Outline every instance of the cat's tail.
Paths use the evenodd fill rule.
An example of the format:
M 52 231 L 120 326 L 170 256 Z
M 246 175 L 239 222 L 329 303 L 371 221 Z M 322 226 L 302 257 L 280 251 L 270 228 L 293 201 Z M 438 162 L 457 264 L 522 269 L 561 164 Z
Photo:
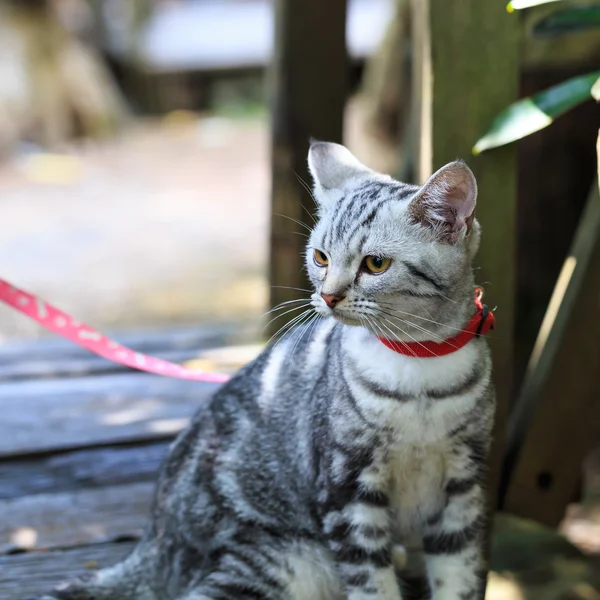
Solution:
M 153 598 L 144 582 L 144 575 L 143 562 L 135 551 L 126 560 L 114 566 L 103 569 L 93 573 L 86 574 L 75 580 L 58 586 L 48 594 L 24 600 L 135 600 Z

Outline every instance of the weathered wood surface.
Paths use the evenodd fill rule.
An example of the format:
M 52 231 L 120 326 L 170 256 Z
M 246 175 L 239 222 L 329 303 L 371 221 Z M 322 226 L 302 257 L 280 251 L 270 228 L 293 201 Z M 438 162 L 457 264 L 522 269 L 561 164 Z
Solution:
M 600 436 L 600 407 L 597 378 L 600 367 L 600 322 L 596 317 L 600 308 L 600 197 L 595 189 L 582 216 L 570 255 L 567 259 L 550 303 L 533 352 L 524 386 L 511 423 L 506 477 L 507 488 L 504 506 L 506 510 L 554 526 L 563 518 L 566 508 L 578 491 L 583 459 L 596 445 Z
M 14 379 L 0 384 L 0 555 L 0 598 L 21 598 L 41 593 L 89 568 L 114 563 L 133 546 L 127 541 L 139 537 L 146 523 L 157 473 L 170 441 L 219 386 L 156 376 L 135 372 L 103 373 L 99 360 L 70 343 L 53 339 L 0 346 L 0 363 L 6 376 Z M 220 327 L 194 331 L 184 330 L 169 334 L 121 336 L 120 341 L 149 354 L 194 358 L 202 356 L 200 367 L 235 369 L 255 355 L 259 348 L 246 346 L 214 349 L 228 341 L 244 339 L 237 328 L 225 333 Z M 38 379 L 14 380 L 21 375 L 36 373 L 38 360 L 54 378 L 43 377 L 47 371 L 37 370 Z M 96 374 L 83 377 L 74 375 L 74 365 L 80 365 Z
M 122 344 L 144 353 L 149 353 L 173 350 L 186 350 L 226 345 L 234 339 L 251 335 L 251 329 L 246 326 L 242 328 L 231 324 L 196 327 L 175 327 L 164 330 L 145 330 L 125 332 L 111 336 L 109 332 L 105 332 L 111 337 Z M 0 361 L 3 365 L 8 362 L 19 363 L 27 358 L 50 360 L 57 363 L 66 358 L 91 356 L 89 352 L 76 344 L 56 336 L 35 340 L 11 341 L 0 344 Z
M 0 345 L 0 382 L 14 380 L 38 378 L 55 378 L 130 371 L 126 368 L 97 356 L 69 341 L 54 337 L 37 341 L 11 342 Z M 246 342 L 253 338 L 253 329 L 248 327 L 237 327 L 224 325 L 198 328 L 176 328 L 165 331 L 152 331 L 132 333 L 114 336 L 119 342 L 140 352 L 152 355 L 174 362 L 182 362 L 194 357 L 200 352 L 210 348 L 222 346 L 236 342 Z
M 91 354 L 90 356 L 69 358 L 59 361 L 49 359 L 32 359 L 25 357 L 21 362 L 0 364 L 0 381 L 15 381 L 45 378 L 50 379 L 131 372 L 129 368 Z M 196 357 L 197 351 L 192 349 L 183 351 L 165 351 L 153 353 L 153 356 L 175 363 L 181 363 Z
M 63 492 L 136 482 L 154 482 L 160 465 L 167 452 L 170 442 L 162 441 L 130 445 L 87 448 L 38 456 L 18 457 L 9 460 L 5 459 L 0 462 L 0 499 L 4 500 L 32 494 L 42 494 L 50 492 Z
M 314 213 L 314 204 L 311 197 L 303 188 L 298 178 L 308 183 L 310 179 L 307 168 L 307 155 L 310 137 L 326 141 L 341 142 L 344 109 L 347 91 L 348 61 L 346 51 L 346 0 L 275 0 L 275 45 L 271 76 L 272 88 L 272 219 L 270 245 L 270 283 L 276 286 L 307 288 L 303 257 L 305 238 L 297 233 L 306 233 L 306 229 L 292 220 L 304 222 L 307 228 L 314 224 L 308 213 Z M 294 297 L 308 297 L 309 294 L 272 286 L 270 301 L 272 306 Z M 271 328 L 271 333 L 277 330 L 292 314 L 278 320 Z
M 0 556 L 0 599 L 5 600 L 20 600 L 47 592 L 58 584 L 66 580 L 70 580 L 87 572 L 91 569 L 106 567 L 116 563 L 128 554 L 135 545 L 131 542 L 122 542 L 93 545 L 47 552 L 35 552 L 5 556 Z
M 477 260 L 479 283 L 487 288 L 486 301 L 491 307 L 497 306 L 497 328 L 490 336 L 493 355 L 498 407 L 493 466 L 495 474 L 499 473 L 501 455 L 499 444 L 503 439 L 512 389 L 513 333 L 515 285 L 516 223 L 516 147 L 511 145 L 474 157 L 470 153 L 473 144 L 487 129 L 496 115 L 517 98 L 519 66 L 518 53 L 519 20 L 507 15 L 504 2 L 473 0 L 450 2 L 443 0 L 413 0 L 413 46 L 415 53 L 413 92 L 417 109 L 415 134 L 417 178 L 421 183 L 435 170 L 458 157 L 465 158 L 477 177 L 479 192 L 477 217 L 482 227 L 482 241 Z
M 9 382 L 0 385 L 0 408 L 2 415 L 0 422 L 0 457 L 13 456 L 20 454 L 46 452 L 85 446 L 158 439 L 170 436 L 182 429 L 197 409 L 202 406 L 219 386 L 214 384 L 182 380 L 145 374 L 132 373 L 70 379 Z
M 0 521 L 0 555 L 20 550 L 32 550 L 62 548 L 128 539 L 137 539 L 141 535 L 149 514 L 154 483 L 135 483 L 131 484 L 50 494 L 40 494 L 0 501 L 0 514 L 10 517 Z

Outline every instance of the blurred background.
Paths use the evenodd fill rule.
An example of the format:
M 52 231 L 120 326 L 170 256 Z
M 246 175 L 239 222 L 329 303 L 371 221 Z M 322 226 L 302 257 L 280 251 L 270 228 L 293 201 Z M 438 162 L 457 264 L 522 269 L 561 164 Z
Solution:
M 99 328 L 117 329 L 226 319 L 257 321 L 268 305 L 268 266 L 270 158 L 267 67 L 273 52 L 274 11 L 271 0 L 106 1 L 64 0 L 0 1 L 0 220 L 5 226 L 0 236 L 0 273 Z M 389 105 L 380 75 L 374 73 L 368 85 L 364 76 L 369 60 L 375 60 L 395 11 L 394 0 L 352 0 L 347 8 L 348 46 L 351 59 L 345 138 L 357 153 L 385 171 L 397 165 L 395 127 L 374 143 L 366 125 L 368 118 L 397 120 L 394 114 L 372 115 L 375 101 Z M 36 325 L 0 306 L 0 334 L 3 338 L 45 335 Z M 359 106 L 358 97 L 365 86 L 379 97 L 368 106 Z
M 600 8 L 589 2 L 513 0 L 508 16 L 504 0 L 375 0 L 273 0 L 0 0 L 0 277 L 38 295 L 92 326 L 177 361 L 194 357 L 202 368 L 234 369 L 253 356 L 276 327 L 264 315 L 271 305 L 294 297 L 303 285 L 299 255 L 313 208 L 305 162 L 309 134 L 344 143 L 368 166 L 417 183 L 443 162 L 460 157 L 472 164 L 480 183 L 479 215 L 484 227 L 480 275 L 500 324 L 492 339 L 500 403 L 493 469 L 498 498 L 488 600 L 600 600 L 600 392 L 594 382 L 600 365 L 600 330 L 593 313 L 600 308 L 600 224 L 596 145 L 600 116 L 589 89 L 600 73 Z M 183 425 L 192 405 L 182 404 L 181 414 L 168 413 L 167 391 L 138 392 L 137 383 L 123 397 L 129 404 L 150 393 L 161 422 L 148 407 L 107 415 L 106 398 L 118 404 L 124 379 L 54 340 L 36 324 L 0 304 L 0 402 L 6 405 L 5 434 L 15 437 L 0 450 L 0 501 L 50 491 L 152 480 L 165 442 Z M 134 433 L 145 443 L 141 471 L 111 454 L 101 475 L 89 475 L 79 455 L 43 464 L 28 457 L 54 452 L 95 452 Z M 20 529 L 0 521 L 0 568 L 3 553 L 63 546 L 65 541 L 39 533 L 30 538 L 31 507 Z M 61 439 L 64 420 L 74 415 L 106 427 L 74 441 Z M 77 544 L 111 540 L 103 525 L 90 539 L 78 529 Z M 30 398 L 41 422 L 31 426 L 22 398 Z M 65 397 L 76 399 L 64 412 L 42 412 Z M 202 348 L 236 342 L 233 352 L 199 353 Z M 54 423 L 56 440 L 39 449 L 47 423 Z M 74 403 L 94 389 L 100 409 Z M 508 116 L 500 111 L 518 99 L 524 99 Z M 26 476 L 36 483 L 12 485 Z M 60 482 L 50 485 L 45 468 Z M 63 377 L 50 392 L 49 380 Z M 102 383 L 89 378 L 103 372 Z

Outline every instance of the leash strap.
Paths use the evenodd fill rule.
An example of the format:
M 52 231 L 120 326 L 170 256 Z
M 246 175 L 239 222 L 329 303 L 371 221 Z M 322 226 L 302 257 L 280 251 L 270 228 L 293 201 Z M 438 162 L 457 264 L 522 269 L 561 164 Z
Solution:
M 93 353 L 113 362 L 138 370 L 165 376 L 212 383 L 221 383 L 226 381 L 230 378 L 227 374 L 211 373 L 194 370 L 154 357 L 139 353 L 114 341 L 88 326 L 75 321 L 72 317 L 32 294 L 17 288 L 0 278 L 0 300 L 38 323 L 50 331 L 69 340 Z

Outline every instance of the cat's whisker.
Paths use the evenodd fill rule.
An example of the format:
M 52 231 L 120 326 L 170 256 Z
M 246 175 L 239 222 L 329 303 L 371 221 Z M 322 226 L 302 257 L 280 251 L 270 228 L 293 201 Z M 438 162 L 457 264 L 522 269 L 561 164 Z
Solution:
M 312 192 L 306 183 L 299 177 L 297 173 L 296 174 L 302 186 L 309 194 L 315 203 L 317 205 L 317 201 L 314 196 Z M 301 208 L 306 212 L 316 226 L 317 220 L 315 217 L 303 203 L 300 203 Z
M 318 202 L 309 184 L 294 170 L 293 171 L 297 178 L 299 182 L 305 190 L 310 196 L 317 205 L 319 203 Z M 313 215 L 309 212 L 309 214 L 313 219 L 316 224 L 316 220 Z
M 370 315 L 373 319 L 369 319 L 369 314 L 362 312 L 372 332 L 379 337 L 387 338 L 387 335 L 383 330 L 381 326 L 383 324 L 377 324 L 376 319 L 378 315 L 374 312 L 371 312 Z M 396 340 L 401 344 L 415 356 L 417 356 L 412 349 L 405 342 L 401 340 Z M 397 334 L 394 333 L 386 327 L 393 336 L 395 338 Z
M 299 332 L 296 340 L 292 348 L 290 356 L 293 358 L 296 349 L 299 343 L 303 338 L 308 326 L 310 326 L 318 314 L 314 312 L 307 317 L 301 325 L 297 325 L 296 328 Z
M 376 324 L 381 334 L 381 337 L 386 338 L 387 336 L 383 330 L 382 326 L 384 327 L 392 334 L 393 338 L 397 338 L 397 334 L 392 331 L 383 323 L 379 324 L 374 320 L 374 324 Z M 415 357 L 417 357 L 416 353 L 405 341 L 398 339 L 394 339 L 399 343 L 406 349 Z
M 316 328 L 318 323 L 324 318 L 323 316 L 317 313 L 317 317 L 314 321 L 314 324 L 312 329 L 309 333 L 309 339 L 313 334 Z
M 310 309 L 306 309 L 304 312 L 296 316 L 288 322 L 282 325 L 269 339 L 264 346 L 267 347 L 278 337 L 276 336 L 281 336 L 275 343 L 273 346 L 275 348 L 279 342 L 283 340 L 294 328 L 293 326 L 296 321 L 302 317 L 310 313 Z M 252 368 L 252 372 L 256 367 L 256 361 Z M 263 332 L 266 327 L 266 325 L 263 329 Z
M 283 309 L 285 306 L 296 303 L 303 302 L 310 303 L 309 299 L 303 298 L 299 299 L 295 299 L 282 302 L 272 308 L 261 315 L 261 319 L 272 313 Z
M 289 309 L 284 312 L 279 314 L 274 317 L 264 326 L 262 331 L 263 331 L 272 323 L 276 320 L 288 314 L 297 310 L 299 310 L 306 307 L 306 306 L 310 306 L 310 303 L 306 303 L 306 304 L 294 307 Z
M 269 344 L 277 338 L 277 336 L 280 336 L 275 343 L 274 347 L 278 344 L 293 330 L 295 326 L 300 324 L 306 318 L 311 314 L 313 307 L 307 309 L 286 323 L 271 337 L 267 343 L 267 345 Z
M 388 306 L 391 311 L 397 316 L 397 314 L 402 314 L 414 318 L 420 319 L 429 322 L 438 326 L 446 328 L 460 333 L 464 333 L 468 331 L 463 328 L 453 326 L 442 323 L 433 319 L 429 319 L 425 317 L 408 312 L 399 310 L 391 303 L 377 302 L 383 306 Z M 415 324 L 405 321 L 406 323 L 411 325 L 416 326 Z M 480 334 L 476 334 L 476 336 L 480 337 Z
M 308 233 L 312 233 L 312 228 L 302 221 L 281 213 L 273 213 L 274 216 L 277 216 L 289 219 L 291 221 L 300 225 L 305 228 L 310 232 Z
M 407 326 L 412 327 L 424 333 L 441 342 L 445 341 L 446 339 L 434 333 L 426 328 L 422 326 L 392 314 L 385 311 L 380 311 L 381 314 L 396 320 Z
M 305 309 L 301 314 L 296 315 L 289 321 L 283 324 L 271 337 L 268 341 L 267 345 L 277 338 L 279 336 L 285 332 L 290 328 L 301 318 L 309 313 L 311 309 Z
M 319 315 L 315 311 L 309 318 L 302 327 L 302 329 L 298 335 L 298 337 L 292 349 L 290 356 L 290 362 L 292 362 L 294 358 L 295 354 L 300 342 L 304 337 L 304 336 L 311 326 L 314 325 L 315 321 L 318 320 Z M 310 339 L 310 333 L 309 336 Z
M 300 203 L 302 209 L 306 212 L 313 222 L 314 225 L 316 225 L 318 221 L 317 220 L 315 217 L 306 206 L 302 203 Z
M 313 314 L 306 314 L 292 326 L 286 332 L 274 345 L 274 349 L 281 342 L 286 338 L 290 339 L 293 337 L 294 333 L 298 332 L 300 327 L 311 321 Z M 302 336 L 304 329 L 299 333 L 299 337 L 294 344 L 293 350 L 295 350 L 296 345 L 298 341 Z
M 435 335 L 426 329 L 422 328 L 419 328 L 425 333 L 432 336 L 440 343 L 445 342 L 453 348 L 458 350 L 458 347 L 444 339 L 440 337 Z M 390 325 L 398 329 L 407 335 L 410 335 L 405 332 L 397 325 L 395 325 L 386 319 Z M 404 324 L 415 327 L 415 324 L 408 321 L 401 320 Z
M 284 236 L 289 234 L 298 235 L 308 239 L 310 235 L 303 232 L 292 231 L 288 231 L 290 232 L 275 232 L 275 234 L 273 235 L 280 236 Z
M 287 289 L 291 290 L 300 291 L 312 294 L 315 290 L 306 289 L 295 287 L 290 286 L 274 285 L 269 286 L 272 288 L 281 289 Z
M 441 297 L 449 302 L 453 303 L 453 304 L 457 305 L 459 304 L 458 301 L 455 300 L 439 292 L 438 293 L 440 296 Z
M 377 333 L 378 337 L 388 338 L 388 334 L 386 334 L 382 327 L 383 324 L 379 324 L 373 319 L 373 324 L 376 328 Z M 408 350 L 415 356 L 417 356 L 413 349 L 401 340 L 397 339 L 397 334 L 394 333 L 386 327 L 391 334 L 393 339 L 404 346 Z
M 393 326 L 400 332 L 404 335 L 408 337 L 414 342 L 420 346 L 425 350 L 427 350 L 426 346 L 421 342 L 397 325 Z M 397 337 L 398 333 L 394 333 L 384 322 L 380 324 L 387 329 L 394 337 Z M 389 319 L 384 318 L 385 321 L 391 325 L 395 325 L 388 320 Z M 416 356 L 416 353 L 412 353 Z M 396 341 L 401 341 L 400 339 Z

